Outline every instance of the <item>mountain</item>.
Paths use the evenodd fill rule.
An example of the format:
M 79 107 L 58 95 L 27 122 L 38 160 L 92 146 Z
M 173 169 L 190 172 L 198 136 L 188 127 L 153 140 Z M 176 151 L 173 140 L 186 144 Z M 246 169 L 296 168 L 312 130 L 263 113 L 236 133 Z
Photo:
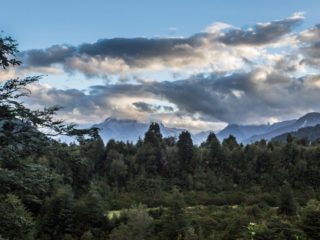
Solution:
M 231 135 L 235 137 L 239 143 L 255 134 L 259 134 L 263 133 L 267 131 L 268 125 L 244 125 L 230 124 L 225 128 L 219 132 L 218 132 L 217 136 L 220 141 L 223 141 L 223 139 L 227 138 Z
M 314 141 L 320 138 L 320 124 L 317 125 L 312 127 L 307 127 L 301 128 L 297 131 L 293 132 L 290 132 L 291 135 L 300 139 L 303 138 L 308 138 L 309 141 Z M 283 133 L 285 134 L 282 134 L 273 138 L 272 139 L 271 141 L 287 142 L 286 141 L 288 133 Z
M 148 130 L 150 123 L 141 123 L 136 120 L 123 119 L 108 118 L 103 122 L 92 126 L 100 129 L 100 135 L 105 143 L 112 139 L 119 141 L 123 141 L 136 142 L 139 138 L 139 137 L 143 139 L 146 131 Z M 179 135 L 185 129 L 170 128 L 166 127 L 161 123 L 159 123 L 161 132 L 164 138 L 169 136 L 178 137 Z
M 286 133 L 298 131 L 301 128 L 313 126 L 320 124 L 320 113 L 314 112 L 305 115 L 297 120 L 293 120 L 277 123 L 272 126 L 271 126 L 270 130 L 262 134 L 257 134 L 243 141 L 244 144 L 252 143 L 258 141 L 262 139 L 270 140 L 275 137 Z
M 139 123 L 138 121 L 134 120 L 120 120 L 113 118 L 107 118 L 103 123 L 93 125 L 93 127 L 96 127 L 100 129 L 99 133 L 105 143 L 112 139 L 119 141 L 126 141 L 135 142 L 137 141 L 139 137 L 143 137 L 143 133 L 147 131 L 148 127 L 148 125 L 143 123 Z
M 125 119 L 107 118 L 103 123 L 96 124 L 91 127 L 96 127 L 100 129 L 99 133 L 105 143 L 112 139 L 119 141 L 123 141 L 136 142 L 139 138 L 139 137 L 143 139 L 146 131 L 148 130 L 150 123 L 142 123 L 135 120 Z M 170 136 L 178 138 L 178 137 L 182 131 L 186 131 L 185 129 L 171 128 L 165 126 L 159 121 L 160 130 L 163 137 L 170 137 Z M 205 131 L 195 134 L 191 134 L 194 144 L 200 145 L 204 141 L 205 141 L 207 137 L 211 131 Z
M 229 137 L 229 135 L 236 137 L 237 141 L 240 142 L 245 143 L 258 141 L 263 138 L 261 136 L 271 132 L 277 129 L 285 127 L 292 124 L 296 122 L 296 120 L 287 120 L 289 121 L 285 121 L 272 124 L 258 125 L 244 125 L 230 124 L 225 128 L 216 134 L 218 138 L 221 142 L 224 139 Z
M 234 135 L 239 143 L 247 144 L 253 143 L 262 139 L 270 140 L 275 137 L 285 133 L 298 131 L 301 128 L 313 126 L 320 124 L 320 113 L 312 112 L 314 113 L 309 113 L 300 118 L 271 124 L 259 125 L 243 125 L 231 124 L 226 127 L 217 133 L 216 134 L 218 138 L 221 142 L 230 135 Z M 103 122 L 92 126 L 97 127 L 101 129 L 100 134 L 105 143 L 112 139 L 119 141 L 125 141 L 136 142 L 140 136 L 143 140 L 145 132 L 148 130 L 150 123 L 141 123 L 136 120 L 108 118 Z M 178 138 L 179 134 L 186 129 L 170 128 L 165 126 L 161 123 L 159 123 L 161 132 L 164 137 L 172 136 Z M 205 141 L 211 130 L 205 131 L 195 134 L 191 134 L 194 143 L 198 145 Z
M 211 132 L 214 132 L 210 130 L 208 131 L 203 131 L 195 134 L 191 134 L 192 138 L 194 144 L 200 145 L 201 143 L 206 141 L 208 136 Z

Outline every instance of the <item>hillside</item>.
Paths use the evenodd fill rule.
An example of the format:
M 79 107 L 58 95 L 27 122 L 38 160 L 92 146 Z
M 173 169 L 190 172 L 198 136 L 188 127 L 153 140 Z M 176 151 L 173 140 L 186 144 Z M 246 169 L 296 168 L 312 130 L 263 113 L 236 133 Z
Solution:
M 253 143 L 262 139 L 269 140 L 270 140 L 275 137 L 289 132 L 293 132 L 305 127 L 314 126 L 318 124 L 320 124 L 320 113 L 314 112 L 313 113 L 309 113 L 296 120 L 287 121 L 274 124 L 266 133 L 262 134 L 255 135 L 245 140 L 244 143 L 248 144 L 249 143 Z
M 306 138 L 311 142 L 316 140 L 320 138 L 320 124 L 317 125 L 313 127 L 308 127 L 302 128 L 297 131 L 293 132 L 290 132 L 291 135 L 300 139 L 302 138 Z M 273 138 L 272 139 L 271 141 L 287 142 L 286 141 L 288 133 L 283 133 L 285 134 L 282 134 Z
M 288 132 L 292 132 L 304 127 L 313 126 L 320 124 L 320 113 L 313 112 L 315 113 L 309 113 L 298 119 L 289 120 L 275 123 L 273 124 L 251 125 L 244 125 L 230 124 L 216 134 L 220 142 L 231 135 L 237 138 L 237 142 L 246 144 L 253 143 L 262 139 L 270 140 L 275 137 Z M 149 126 L 149 123 L 143 123 L 130 119 L 124 119 L 108 118 L 99 124 L 95 124 L 91 127 L 96 127 L 100 129 L 100 134 L 105 144 L 111 139 L 125 142 L 127 141 L 135 143 L 140 138 L 142 139 Z M 181 132 L 187 129 L 172 128 L 168 127 L 159 122 L 161 134 L 165 137 L 173 137 L 177 138 Z M 198 145 L 205 141 L 207 137 L 212 131 L 209 130 L 194 134 L 191 134 L 193 142 Z
M 143 139 L 146 131 L 149 127 L 150 123 L 143 123 L 136 121 L 138 120 L 125 119 L 107 118 L 103 123 L 95 124 L 91 127 L 96 127 L 100 129 L 99 133 L 105 143 L 107 143 L 111 138 L 117 141 L 130 142 L 136 143 L 139 138 Z M 166 127 L 163 123 L 159 123 L 161 133 L 163 137 L 173 137 L 177 138 L 182 131 L 187 131 L 184 129 Z M 192 134 L 192 139 L 194 144 L 200 144 L 205 141 L 207 137 L 211 131 L 203 131 L 203 132 Z
M 138 120 L 124 119 L 108 118 L 103 122 L 98 124 L 94 124 L 93 127 L 96 127 L 100 129 L 100 135 L 106 144 L 111 138 L 117 141 L 122 141 L 126 142 L 127 141 L 136 143 L 139 138 L 143 139 L 146 131 L 148 130 L 150 123 L 143 123 L 136 121 Z M 172 137 L 177 137 L 185 129 L 169 128 L 167 127 L 160 123 L 159 122 L 161 134 L 165 137 L 174 136 Z

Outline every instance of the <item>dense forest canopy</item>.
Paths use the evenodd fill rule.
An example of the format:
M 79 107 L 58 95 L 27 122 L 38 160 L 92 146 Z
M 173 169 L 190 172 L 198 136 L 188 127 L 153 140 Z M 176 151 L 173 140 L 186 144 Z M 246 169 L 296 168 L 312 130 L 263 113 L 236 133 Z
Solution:
M 182 132 L 177 140 L 173 137 L 163 138 L 158 123 L 152 123 L 142 139 L 135 144 L 110 140 L 105 146 L 96 129 L 76 129 L 74 124 L 69 125 L 60 120 L 56 120 L 55 114 L 59 109 L 58 105 L 38 111 L 29 109 L 19 100 L 29 94 L 28 85 L 40 80 L 38 76 L 21 79 L 11 79 L 0 84 L 0 239 L 160 239 L 320 239 L 320 141 L 310 142 L 305 139 L 298 139 L 289 135 L 285 143 L 260 141 L 246 146 L 239 144 L 233 136 L 228 136 L 221 144 L 213 132 L 200 146 L 195 146 L 188 131 Z M 9 37 L 0 37 L 0 66 L 4 68 L 15 67 L 21 63 L 14 58 L 17 51 L 16 42 Z M 52 140 L 51 135 L 77 136 L 78 143 L 67 144 Z

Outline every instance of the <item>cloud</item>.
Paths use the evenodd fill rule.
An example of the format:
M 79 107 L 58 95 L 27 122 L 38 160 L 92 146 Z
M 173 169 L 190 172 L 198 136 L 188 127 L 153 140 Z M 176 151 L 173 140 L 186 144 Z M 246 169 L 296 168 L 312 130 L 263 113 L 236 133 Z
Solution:
M 79 71 L 89 76 L 103 74 L 105 75 L 110 74 L 120 73 L 128 71 L 151 70 L 160 70 L 166 67 L 178 67 L 191 65 L 196 59 L 201 60 L 202 58 L 201 46 L 203 45 L 204 34 L 200 34 L 187 38 L 163 38 L 159 39 L 137 38 L 128 39 L 124 38 L 103 39 L 91 44 L 87 43 L 76 47 L 64 45 L 60 46 L 56 45 L 43 50 L 30 50 L 22 53 L 20 56 L 23 60 L 25 67 L 36 66 L 50 66 L 54 64 L 62 64 L 66 71 Z
M 8 68 L 6 69 L 0 69 L 0 83 L 2 83 L 4 81 L 15 78 L 16 76 L 16 74 L 14 68 Z
M 298 37 L 301 42 L 301 47 L 300 49 L 302 53 L 303 53 L 305 58 L 304 58 L 303 62 L 311 66 L 318 67 L 320 66 L 320 24 L 317 25 L 307 30 L 302 32 Z
M 233 29 L 227 32 L 219 38 L 222 42 L 228 45 L 255 45 L 257 46 L 275 43 L 287 34 L 291 33 L 294 27 L 302 23 L 302 21 L 304 18 L 302 13 L 297 13 L 291 17 L 266 23 L 258 23 L 252 28 L 246 29 L 248 30 Z
M 264 57 L 265 60 L 269 61 L 272 66 L 275 70 L 285 73 L 305 72 L 305 66 L 303 63 L 303 58 L 302 54 L 295 52 L 297 53 L 290 53 L 282 55 L 280 54 L 266 54 Z M 267 65 L 266 63 L 265 66 Z
M 303 16 L 300 14 L 295 14 L 294 16 L 280 20 L 264 23 L 258 23 L 252 29 L 242 30 L 236 28 L 228 24 L 217 22 L 206 28 L 205 32 L 200 32 L 188 37 L 144 38 L 123 38 L 101 39 L 94 43 L 85 43 L 78 46 L 64 45 L 55 45 L 46 49 L 34 49 L 20 53 L 20 57 L 24 63 L 23 67 L 27 68 L 34 67 L 58 67 L 62 68 L 67 72 L 80 72 L 84 74 L 89 78 L 94 76 L 106 78 L 111 75 L 117 75 L 138 74 L 144 72 L 148 72 L 168 70 L 174 73 L 183 72 L 201 72 L 205 71 L 214 72 L 222 72 L 239 70 L 244 68 L 248 63 L 257 59 L 265 53 L 261 47 L 265 47 L 273 44 L 276 48 L 281 43 L 285 45 L 292 44 L 292 39 L 291 35 L 294 27 L 301 23 Z
M 153 113 L 158 111 L 159 109 L 160 111 L 161 106 L 157 105 L 150 104 L 143 102 L 134 102 L 133 104 L 137 109 L 138 111 L 145 112 Z
M 283 73 L 269 68 L 259 67 L 250 72 L 236 73 L 229 75 L 220 75 L 212 74 L 208 76 L 200 75 L 195 77 L 182 80 L 166 82 L 157 82 L 134 84 L 113 84 L 92 86 L 88 95 L 76 89 L 60 90 L 49 87 L 35 85 L 31 99 L 25 100 L 32 104 L 40 103 L 48 106 L 54 104 L 65 106 L 61 113 L 64 118 L 78 122 L 99 122 L 109 116 L 124 118 L 133 118 L 146 121 L 153 118 L 164 119 L 184 119 L 188 118 L 197 121 L 216 123 L 237 123 L 242 124 L 267 122 L 276 118 L 280 120 L 296 117 L 310 111 L 319 111 L 318 103 L 320 92 L 319 75 L 307 75 L 301 78 L 290 77 Z M 176 110 L 172 112 L 163 112 L 166 106 L 175 106 Z M 161 101 L 169 104 L 153 104 L 147 103 Z
M 163 106 L 163 109 L 168 112 L 173 112 L 174 110 L 174 108 L 170 106 Z
M 66 58 L 72 57 L 75 52 L 76 52 L 76 48 L 72 46 L 64 45 L 55 45 L 45 49 L 34 49 L 27 51 L 23 52 L 19 55 L 22 59 L 26 59 L 24 63 L 30 66 L 37 66 L 35 67 L 44 66 L 50 66 L 50 65 L 59 63 L 64 62 Z
M 67 73 L 80 72 L 89 78 L 94 77 L 109 78 L 111 74 L 116 81 L 110 81 L 103 85 L 92 86 L 84 92 L 76 89 L 57 89 L 49 85 L 39 84 L 32 86 L 32 96 L 24 101 L 34 107 L 47 106 L 56 104 L 64 106 L 59 115 L 68 121 L 83 123 L 95 123 L 103 121 L 106 117 L 128 118 L 147 122 L 153 119 L 158 119 L 169 126 L 189 128 L 195 130 L 215 129 L 229 123 L 247 124 L 252 123 L 265 123 L 294 118 L 310 111 L 319 111 L 320 79 L 318 71 L 311 72 L 307 66 L 320 67 L 320 24 L 300 33 L 292 32 L 303 20 L 303 14 L 296 14 L 291 17 L 265 23 L 259 23 L 248 29 L 239 29 L 224 23 L 214 23 L 203 31 L 186 38 L 179 37 L 157 38 L 124 38 L 102 39 L 94 43 L 86 43 L 78 46 L 56 45 L 46 49 L 25 51 L 19 56 L 25 60 L 20 73 L 33 70 L 42 71 L 63 71 Z M 167 81 L 161 81 L 169 74 L 175 75 Z M 6 76 L 13 76 L 15 73 L 8 71 Z
M 0 69 L 0 83 L 7 80 L 17 78 L 23 78 L 24 76 L 32 74 L 33 75 L 38 74 L 49 74 L 54 75 L 63 73 L 62 72 L 62 71 L 56 68 L 52 67 L 41 67 L 23 68 L 18 68 L 11 67 L 4 69 Z
M 166 112 L 174 112 L 174 108 L 170 106 L 163 105 L 151 104 L 143 102 L 133 102 L 135 103 L 131 103 L 136 107 L 137 110 L 141 112 L 154 113 L 161 112 L 159 111 Z

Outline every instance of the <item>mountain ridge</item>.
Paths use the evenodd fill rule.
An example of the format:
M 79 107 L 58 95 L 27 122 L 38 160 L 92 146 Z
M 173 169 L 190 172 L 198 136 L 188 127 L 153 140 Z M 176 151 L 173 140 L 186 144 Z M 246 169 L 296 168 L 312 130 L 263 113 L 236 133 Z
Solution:
M 286 142 L 287 140 L 287 135 L 290 134 L 294 137 L 296 137 L 300 139 L 305 138 L 312 142 L 320 138 L 320 124 L 319 124 L 315 126 L 304 127 L 299 129 L 298 131 L 286 133 L 279 135 L 271 139 L 271 141 Z
M 316 126 L 314 125 L 320 124 L 320 113 L 316 112 L 312 112 L 304 115 L 296 120 L 292 120 L 281 122 L 279 123 L 286 123 L 281 126 L 282 127 L 274 128 L 273 130 L 266 133 L 265 134 L 255 135 L 249 138 L 244 141 L 245 144 L 253 143 L 262 139 L 269 141 L 273 138 L 279 135 L 291 132 L 295 132 L 301 128 L 306 127 Z
M 247 144 L 256 142 L 262 139 L 269 141 L 273 138 L 282 134 L 296 131 L 304 127 L 311 127 L 320 124 L 320 113 L 316 112 L 310 112 L 297 119 L 295 119 L 278 122 L 271 124 L 249 125 L 230 124 L 223 129 L 217 132 L 209 130 L 200 132 L 195 134 L 191 134 L 194 143 L 198 145 L 205 141 L 210 132 L 215 132 L 218 138 L 221 142 L 226 138 L 232 135 L 236 138 L 239 143 Z M 105 143 L 112 139 L 119 141 L 124 141 L 135 142 L 140 138 L 144 138 L 144 134 L 148 130 L 150 123 L 143 123 L 133 119 L 118 119 L 110 117 L 98 124 L 94 124 L 93 127 L 97 127 L 101 129 L 100 134 Z M 161 133 L 162 133 L 163 137 L 167 137 L 171 136 L 177 138 L 182 131 L 186 131 L 188 129 L 166 127 L 161 121 L 154 121 L 159 124 Z

